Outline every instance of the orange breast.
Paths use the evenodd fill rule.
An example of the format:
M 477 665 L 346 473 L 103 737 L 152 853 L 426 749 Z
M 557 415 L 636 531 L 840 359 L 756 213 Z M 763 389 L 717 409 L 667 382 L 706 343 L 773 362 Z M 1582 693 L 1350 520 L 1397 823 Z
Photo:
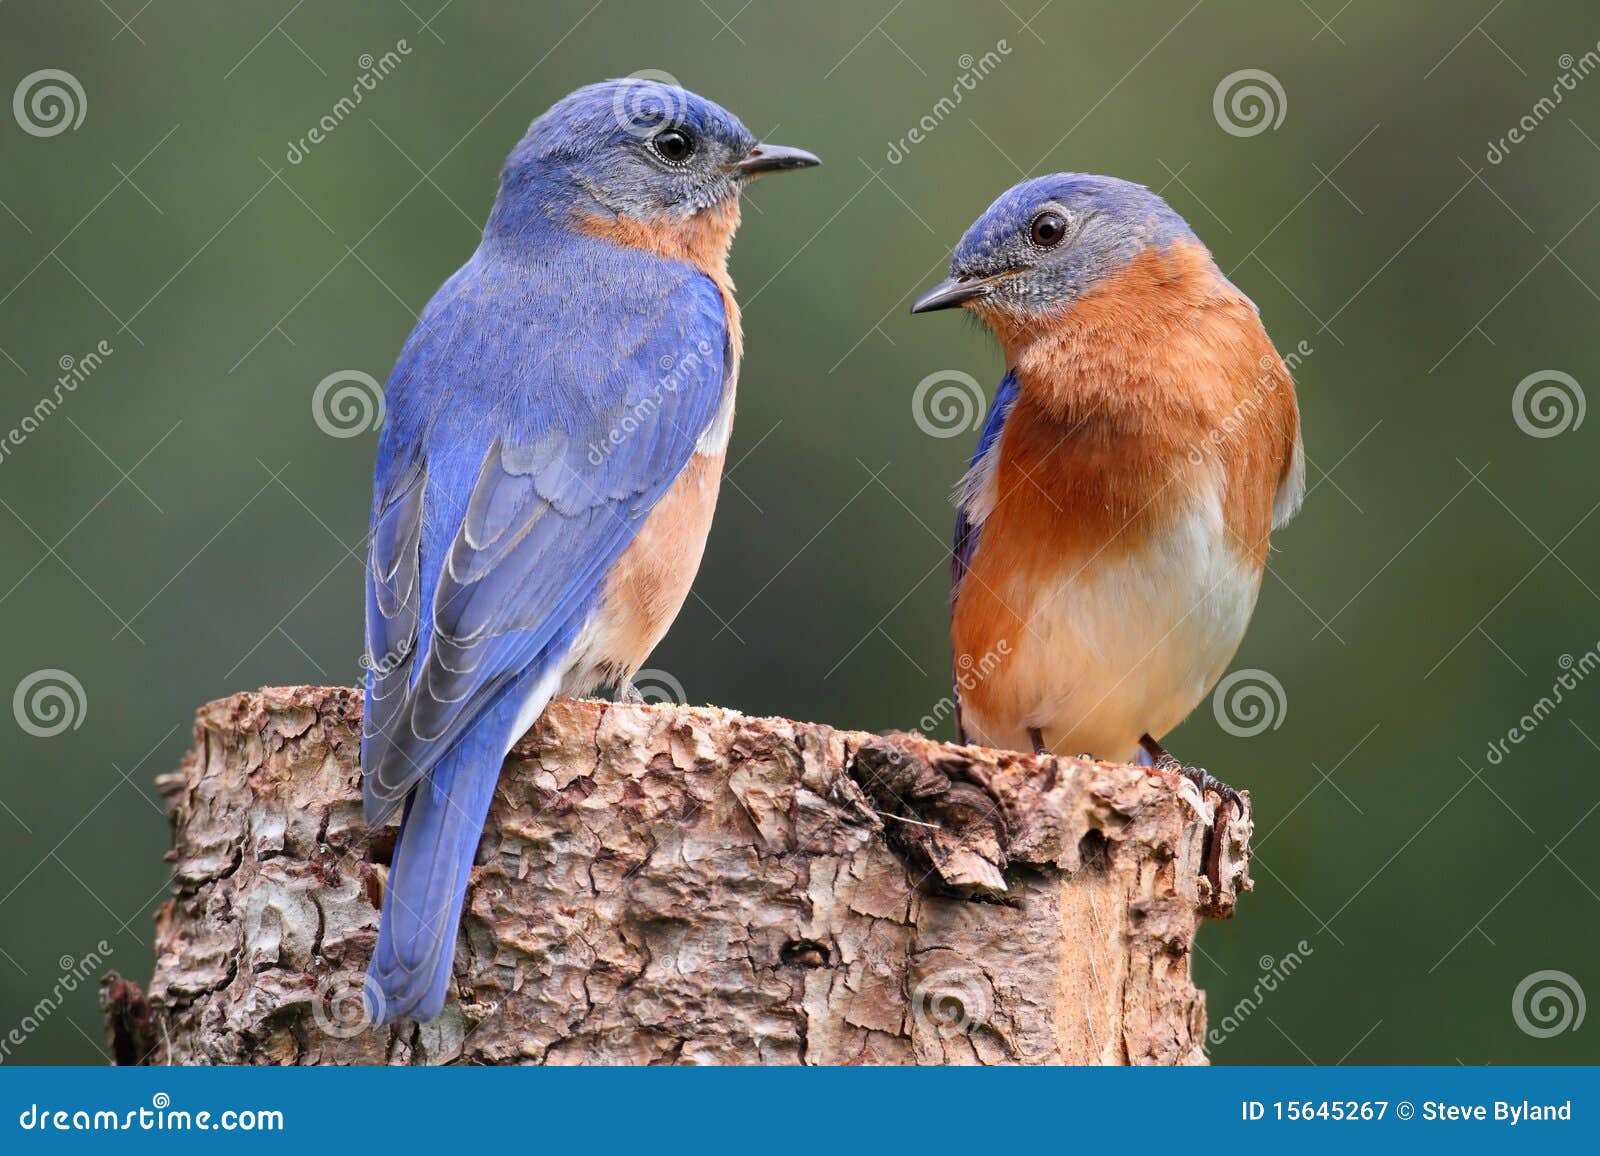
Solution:
M 1274 493 L 1289 468 L 1298 434 L 1298 414 L 1292 382 L 1250 302 L 1220 275 L 1202 246 L 1181 242 L 1162 252 L 1149 251 L 1045 325 L 990 317 L 1023 386 L 1015 439 L 1008 428 L 1002 467 L 1012 458 L 1015 478 L 1049 491 L 1048 510 L 1031 512 L 1061 524 L 1056 531 L 1109 549 L 1152 525 L 1204 468 L 1221 473 L 1227 532 L 1236 549 L 1250 558 L 1265 559 Z M 1070 508 L 1069 519 L 1050 517 Z
M 978 547 L 952 613 L 952 639 L 957 658 L 979 662 L 1003 640 L 1014 649 L 1030 632 L 1029 616 L 1038 612 L 1038 592 L 1142 559 L 1151 542 L 1167 541 L 1200 504 L 1220 503 L 1219 533 L 1229 553 L 1257 580 L 1266 555 L 1275 493 L 1289 466 L 1299 426 L 1292 384 L 1250 304 L 1220 277 L 1203 249 L 1174 247 L 1165 254 L 1149 254 L 1050 322 L 988 315 L 1022 387 L 1000 442 L 991 511 L 981 527 Z M 963 699 L 994 715 L 1016 709 L 995 696 L 1021 700 L 1026 690 L 998 677 L 963 692 Z M 1097 605 L 1107 615 L 1147 613 L 1146 606 L 1112 597 Z
M 733 297 L 734 286 L 727 265 L 732 240 L 742 218 L 738 197 L 731 198 L 689 216 L 650 221 L 624 216 L 582 215 L 575 224 L 579 231 L 628 247 L 640 249 L 694 265 L 714 282 L 723 297 L 729 324 L 729 338 L 736 359 L 742 351 L 742 332 L 739 313 Z
M 715 509 L 725 454 L 703 455 L 696 453 L 644 521 L 636 537 L 619 558 L 607 577 L 598 618 L 596 661 L 615 673 L 630 674 L 640 669 L 671 626 L 686 598 L 699 567 Z
M 715 283 L 724 301 L 732 363 L 718 413 L 682 472 L 646 517 L 638 534 L 608 574 L 601 604 L 594 622 L 593 662 L 609 677 L 632 674 L 642 667 L 678 615 L 700 565 L 715 508 L 730 429 L 742 343 L 740 318 L 727 265 L 729 247 L 740 220 L 739 200 L 733 198 L 687 217 L 648 221 L 622 216 L 584 216 L 576 226 L 590 235 L 694 265 Z
M 952 612 L 952 638 L 958 662 L 965 656 L 978 663 L 1002 646 L 1015 653 L 1035 632 L 1034 616 L 1047 593 L 1097 568 L 1113 568 L 1169 527 L 1197 481 L 1193 467 L 1165 435 L 1134 436 L 1114 422 L 1086 413 L 1073 422 L 1055 418 L 1025 385 L 1004 430 L 994 482 L 994 506 L 980 530 L 979 544 Z M 990 694 L 1015 694 L 1009 679 L 995 679 L 974 687 L 962 697 L 977 704 Z

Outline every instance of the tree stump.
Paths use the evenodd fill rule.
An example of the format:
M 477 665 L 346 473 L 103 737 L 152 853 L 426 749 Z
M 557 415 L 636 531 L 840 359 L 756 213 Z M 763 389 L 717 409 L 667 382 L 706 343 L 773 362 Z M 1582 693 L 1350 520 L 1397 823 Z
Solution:
M 508 758 L 479 850 L 458 938 L 452 996 L 436 1021 L 371 1028 L 363 1022 L 361 978 L 372 950 L 394 830 L 363 825 L 358 760 L 362 695 L 348 688 L 294 687 L 235 695 L 199 710 L 195 746 L 178 772 L 160 778 L 172 812 L 174 895 L 156 914 L 156 969 L 147 993 L 114 974 L 101 991 L 114 1053 L 125 1063 L 700 1063 L 819 1064 L 1204 1063 L 1204 996 L 1191 982 L 1190 954 L 1199 919 L 1228 917 L 1248 881 L 1248 811 L 1207 858 L 1210 807 L 1182 777 L 1150 769 L 940 744 L 912 734 L 880 736 L 714 709 L 558 700 Z

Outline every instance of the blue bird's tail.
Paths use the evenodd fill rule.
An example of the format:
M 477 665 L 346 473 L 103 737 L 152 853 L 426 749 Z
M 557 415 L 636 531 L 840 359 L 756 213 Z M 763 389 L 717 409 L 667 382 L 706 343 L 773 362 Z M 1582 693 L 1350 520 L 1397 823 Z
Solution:
M 473 861 L 501 767 L 501 759 L 469 739 L 447 754 L 415 788 L 407 799 L 386 888 L 378 940 L 365 984 L 369 1021 L 381 1025 L 407 1016 L 428 1021 L 442 1009 L 451 972 L 456 931 Z

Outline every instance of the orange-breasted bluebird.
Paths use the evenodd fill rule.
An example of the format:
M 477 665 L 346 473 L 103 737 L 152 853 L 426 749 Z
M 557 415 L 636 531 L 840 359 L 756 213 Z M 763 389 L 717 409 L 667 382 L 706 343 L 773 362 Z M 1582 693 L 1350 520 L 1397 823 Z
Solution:
M 1150 189 L 1104 175 L 1056 174 L 1020 183 L 997 199 L 960 240 L 948 278 L 914 303 L 912 313 L 962 306 L 981 320 L 1002 344 L 1007 366 L 957 498 L 951 626 L 963 740 L 1004 748 L 1180 766 L 1159 744 L 1215 686 L 1243 638 L 1263 577 L 1270 533 L 1294 515 L 1304 492 L 1304 459 L 1293 383 L 1248 298 L 1226 279 L 1185 221 Z M 1241 807 L 1237 793 L 1192 767 L 1189 776 Z
M 367 683 L 362 756 L 366 818 L 376 825 L 405 803 L 365 993 L 372 1020 L 430 1019 L 443 1007 L 468 876 L 504 756 L 557 694 L 583 693 L 608 680 L 623 694 L 680 609 L 699 564 L 716 501 L 732 419 L 742 331 L 726 264 L 743 185 L 760 174 L 818 164 L 807 152 L 759 143 L 727 110 L 672 85 L 632 79 L 592 85 L 567 96 L 536 120 L 509 156 L 480 246 L 429 302 L 387 385 L 387 414 L 376 465 L 367 594 Z

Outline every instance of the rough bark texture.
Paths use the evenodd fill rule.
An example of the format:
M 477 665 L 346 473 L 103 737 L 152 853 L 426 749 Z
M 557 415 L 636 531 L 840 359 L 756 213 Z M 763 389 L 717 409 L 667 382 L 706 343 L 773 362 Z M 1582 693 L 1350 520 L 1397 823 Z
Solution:
M 560 700 L 510 755 L 490 814 L 458 939 L 454 993 L 438 1020 L 371 1030 L 361 1022 L 361 977 L 373 946 L 393 831 L 362 824 L 358 765 L 361 696 L 348 688 L 281 688 L 234 696 L 202 708 L 184 768 L 161 780 L 172 810 L 175 896 L 157 912 L 156 970 L 148 991 L 113 975 L 102 997 L 120 1063 L 1203 1063 L 1204 996 L 1190 980 L 1190 953 L 1199 918 L 1228 916 L 1247 887 L 1248 813 L 1205 863 L 1209 826 L 1194 787 L 1163 771 L 936 744 L 916 735 L 878 736 L 719 710 Z

